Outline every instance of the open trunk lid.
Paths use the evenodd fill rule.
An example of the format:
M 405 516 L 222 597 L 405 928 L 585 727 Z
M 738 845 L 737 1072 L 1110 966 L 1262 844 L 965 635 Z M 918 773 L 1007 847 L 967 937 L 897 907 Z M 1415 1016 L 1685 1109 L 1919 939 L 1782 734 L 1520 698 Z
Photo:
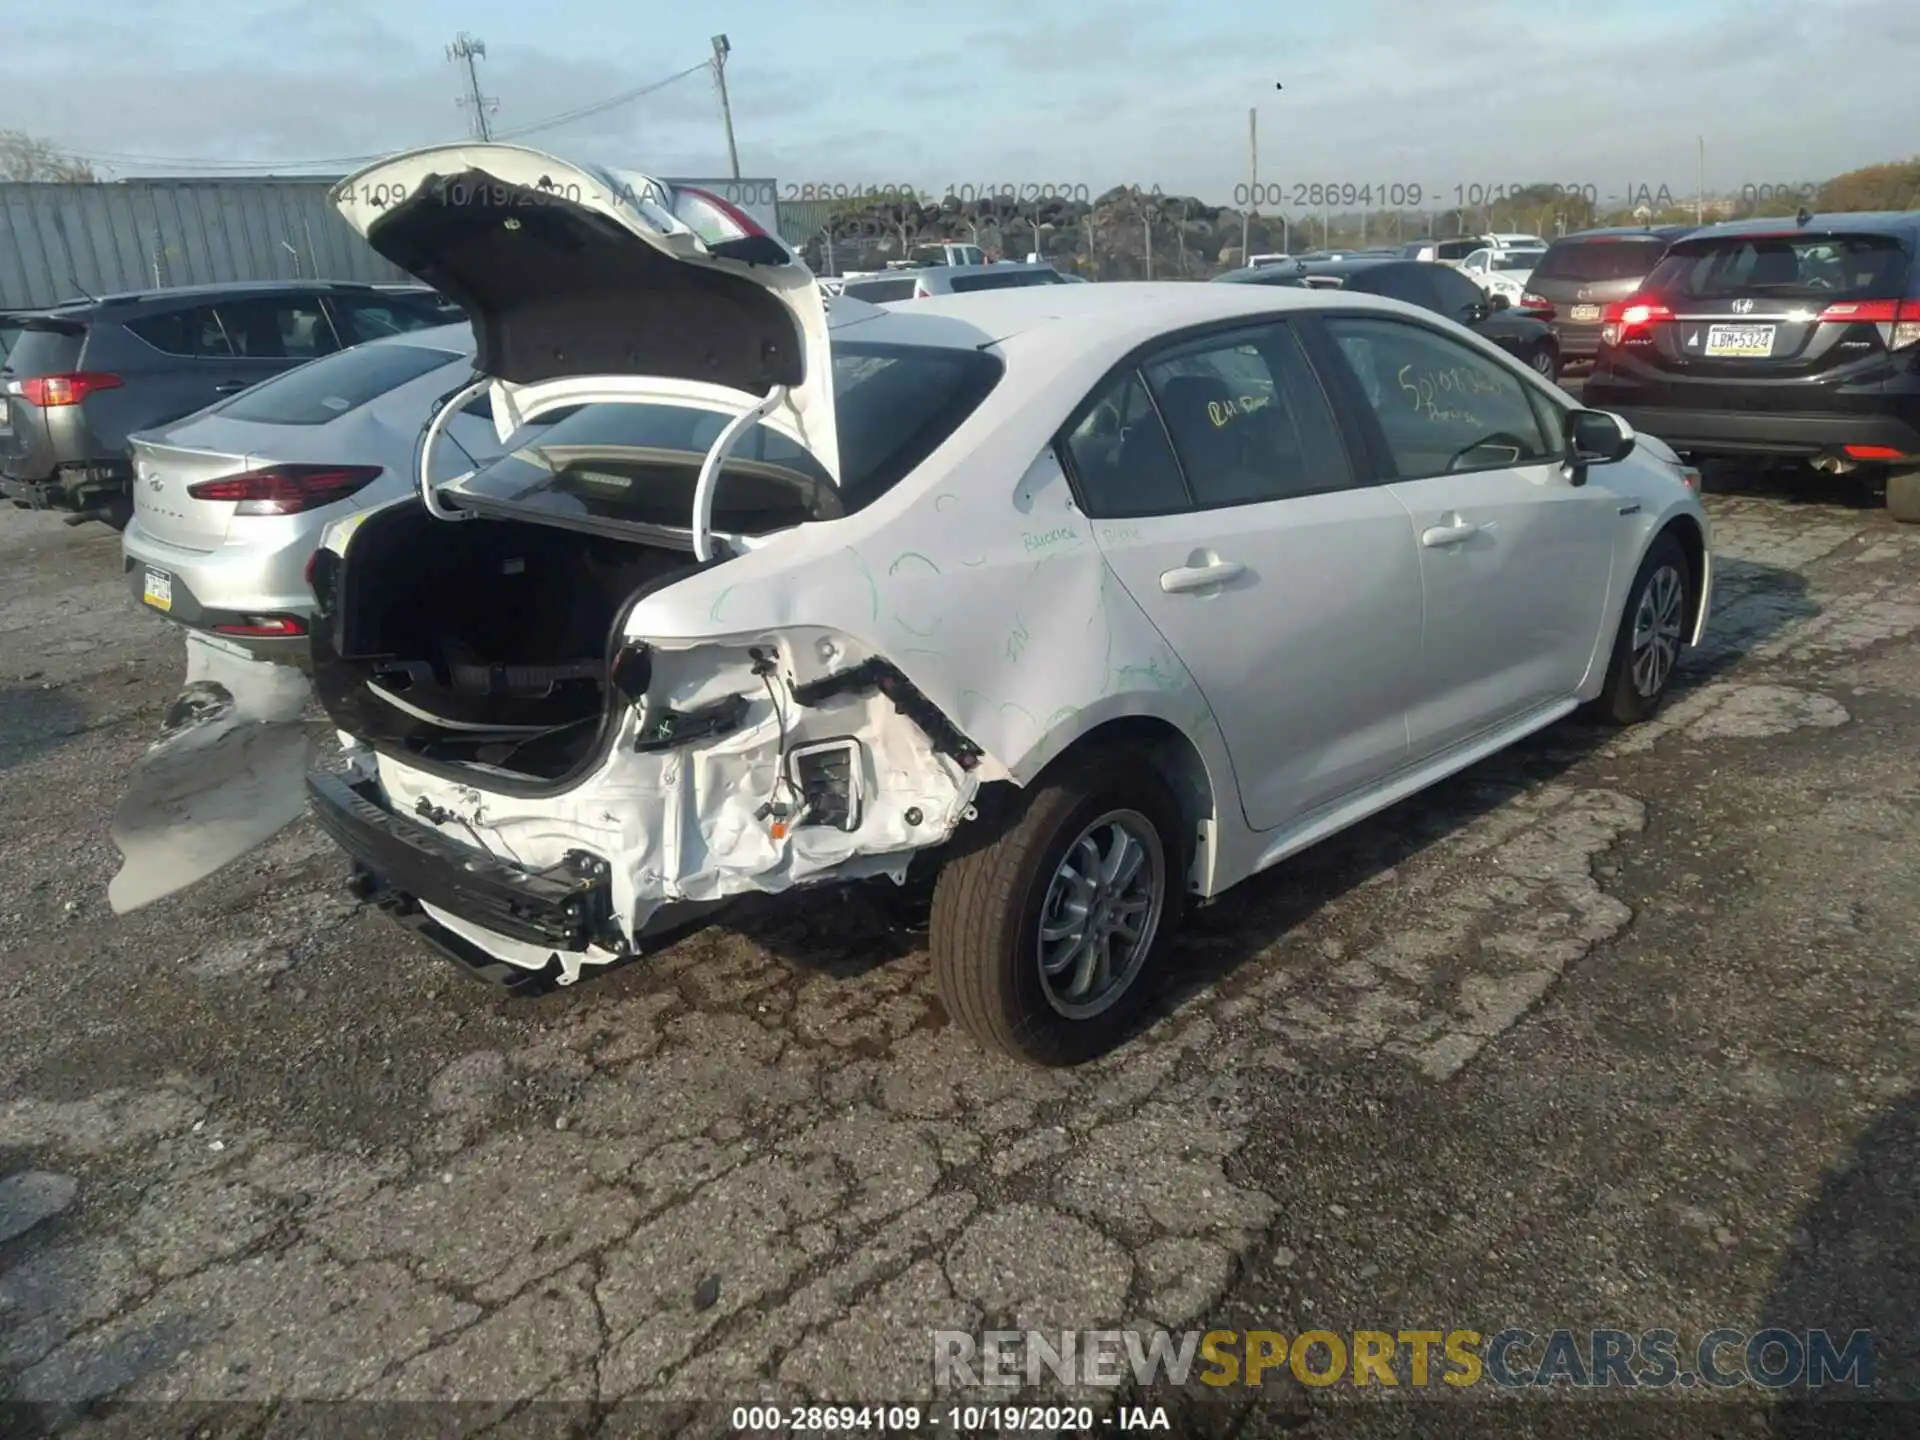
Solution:
M 494 380 L 494 408 L 502 439 L 522 420 L 557 405 L 611 401 L 666 403 L 740 417 L 785 391 L 760 421 L 810 452 L 837 485 L 840 479 L 826 311 L 814 276 L 792 251 L 738 208 L 702 190 L 672 186 L 640 172 L 573 163 L 523 146 L 474 143 L 434 146 L 389 157 L 346 178 L 330 192 L 336 209 L 380 255 L 458 303 L 473 321 L 477 372 Z

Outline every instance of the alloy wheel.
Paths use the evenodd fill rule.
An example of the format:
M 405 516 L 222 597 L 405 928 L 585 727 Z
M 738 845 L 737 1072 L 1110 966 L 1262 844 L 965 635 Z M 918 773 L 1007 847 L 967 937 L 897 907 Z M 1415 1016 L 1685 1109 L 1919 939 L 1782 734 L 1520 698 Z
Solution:
M 1630 670 L 1636 693 L 1649 700 L 1662 691 L 1677 661 L 1680 643 L 1685 585 L 1676 567 L 1665 564 L 1653 572 L 1641 592 L 1635 611 L 1630 646 Z
M 1039 923 L 1038 958 L 1042 988 L 1049 1003 L 1059 1014 L 1074 1020 L 1092 1019 L 1112 1006 L 1131 987 L 1152 947 L 1164 907 L 1167 870 L 1165 851 L 1155 826 L 1138 811 L 1116 809 L 1097 818 L 1066 848 L 1051 880 Z

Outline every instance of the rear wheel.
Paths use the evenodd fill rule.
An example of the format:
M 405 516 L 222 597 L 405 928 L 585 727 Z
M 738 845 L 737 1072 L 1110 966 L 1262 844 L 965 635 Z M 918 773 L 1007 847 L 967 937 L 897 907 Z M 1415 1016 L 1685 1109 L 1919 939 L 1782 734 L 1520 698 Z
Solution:
M 1658 537 L 1643 561 L 1628 594 L 1604 688 L 1594 704 L 1600 716 L 1625 726 L 1651 718 L 1663 701 L 1684 642 L 1691 588 L 1690 568 L 1680 543 L 1669 534 Z
M 1018 818 L 996 840 L 947 864 L 937 882 L 931 919 L 930 947 L 936 984 L 950 1016 L 978 1042 L 1029 1063 L 1054 1066 L 1080 1063 L 1106 1052 L 1125 1039 L 1151 995 L 1150 978 L 1182 916 L 1186 862 L 1183 821 L 1172 793 L 1140 756 L 1108 754 L 1073 763 L 1032 792 Z
M 1885 482 L 1885 496 L 1887 509 L 1895 520 L 1904 523 L 1920 523 L 1920 468 L 1889 472 Z
M 1542 344 L 1531 355 L 1528 362 L 1531 367 L 1549 381 L 1557 382 L 1561 368 L 1558 354 L 1550 344 Z

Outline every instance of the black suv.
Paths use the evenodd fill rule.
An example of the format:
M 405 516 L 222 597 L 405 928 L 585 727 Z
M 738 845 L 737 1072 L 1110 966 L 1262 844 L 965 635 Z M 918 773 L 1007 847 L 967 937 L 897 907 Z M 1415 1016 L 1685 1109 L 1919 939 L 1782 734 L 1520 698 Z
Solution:
M 1605 228 L 1576 232 L 1553 241 L 1530 274 L 1520 308 L 1538 314 L 1552 325 L 1563 360 L 1569 364 L 1589 362 L 1597 353 L 1606 305 L 1632 295 L 1671 245 L 1698 227 L 1688 226 Z
M 4 332 L 11 336 L 0 370 L 0 491 L 21 507 L 63 509 L 72 524 L 93 518 L 123 529 L 131 512 L 128 434 L 183 417 L 305 361 L 369 339 L 448 323 L 443 300 L 426 288 L 309 281 L 184 287 L 70 300 L 37 313 L 8 315 Z
M 1700 229 L 1674 244 L 1633 296 L 1607 307 L 1596 367 L 1583 396 L 1589 405 L 1613 411 L 1687 455 L 1801 457 L 1834 474 L 1867 467 L 1886 474 L 1888 506 L 1898 520 L 1920 523 L 1920 280 L 1914 261 L 1920 246 L 1920 212 L 1802 215 L 1793 219 L 1738 222 Z
M 1215 281 L 1290 286 L 1301 288 L 1340 288 L 1391 298 L 1441 314 L 1502 347 L 1549 380 L 1558 380 L 1560 355 L 1551 327 L 1541 320 L 1513 312 L 1505 296 L 1491 295 L 1451 266 L 1401 259 L 1358 256 L 1347 260 L 1314 262 L 1307 260 L 1231 271 L 1216 277 Z

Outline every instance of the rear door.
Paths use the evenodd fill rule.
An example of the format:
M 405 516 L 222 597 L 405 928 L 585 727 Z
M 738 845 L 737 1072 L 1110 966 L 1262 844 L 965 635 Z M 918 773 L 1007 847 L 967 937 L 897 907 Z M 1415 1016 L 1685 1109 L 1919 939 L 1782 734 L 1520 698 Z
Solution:
M 1794 409 L 1801 385 L 1857 387 L 1891 377 L 1901 303 L 1910 295 L 1911 258 L 1895 236 L 1830 228 L 1685 239 L 1674 246 L 1648 276 L 1640 294 L 1665 306 L 1666 316 L 1622 336 L 1617 362 L 1623 370 L 1641 367 L 1659 382 L 1648 397 L 1652 402 L 1735 411 Z
M 1555 403 L 1499 360 L 1470 343 L 1409 319 L 1360 313 L 1328 316 L 1324 325 L 1342 359 L 1354 409 L 1370 417 L 1377 464 L 1394 479 L 1386 488 L 1411 513 L 1422 575 L 1425 617 L 1421 653 L 1413 672 L 1409 720 L 1411 757 L 1420 761 L 1543 704 L 1572 697 L 1594 654 L 1608 591 L 1621 501 L 1598 471 L 1580 488 L 1562 477 Z
M 1258 831 L 1281 827 L 1394 771 L 1407 759 L 1406 710 L 1421 648 L 1420 565 L 1406 511 L 1389 491 L 1368 481 L 1291 326 L 1269 322 L 1168 347 L 1108 381 L 1069 428 L 1063 448 L 1099 544 L 1121 584 L 1159 629 L 1201 689 L 1228 747 L 1247 823 Z

